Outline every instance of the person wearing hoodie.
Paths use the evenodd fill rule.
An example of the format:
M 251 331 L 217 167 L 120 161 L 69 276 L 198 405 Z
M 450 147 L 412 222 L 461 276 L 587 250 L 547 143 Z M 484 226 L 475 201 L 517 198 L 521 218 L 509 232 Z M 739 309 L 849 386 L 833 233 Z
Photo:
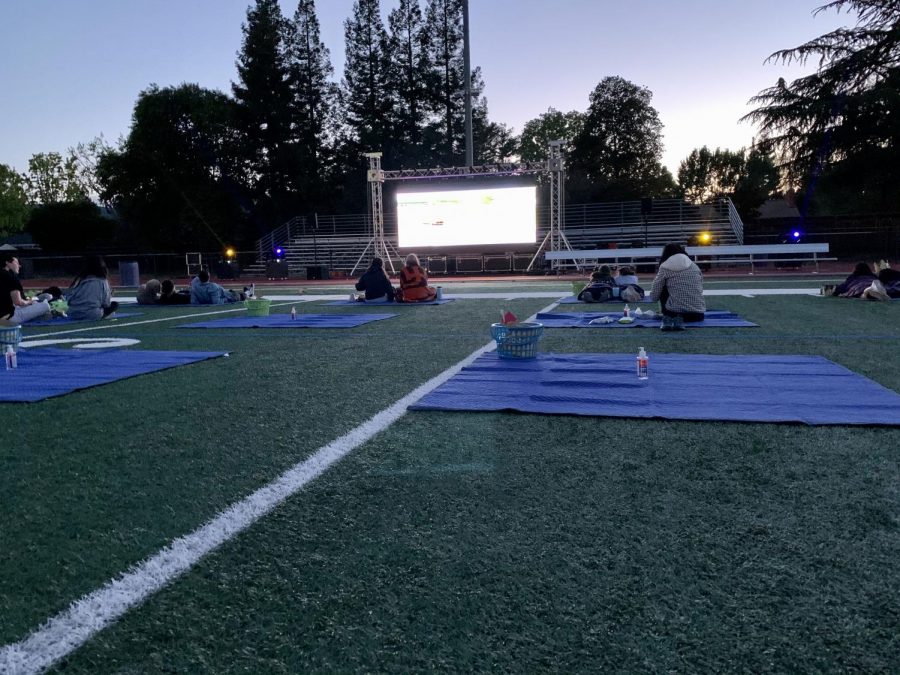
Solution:
M 98 255 L 87 255 L 84 260 L 82 270 L 69 288 L 63 293 L 68 305 L 68 317 L 75 320 L 98 320 L 113 317 L 118 307 L 118 303 L 112 300 L 111 290 L 108 281 L 108 269 L 102 257 Z
M 234 303 L 243 298 L 237 296 L 234 292 L 224 289 L 221 285 L 210 281 L 209 272 L 204 269 L 199 272 L 197 276 L 192 279 L 190 289 L 190 303 L 193 305 L 214 305 Z
M 670 243 L 665 246 L 661 256 L 657 274 L 652 284 L 649 298 L 660 303 L 660 308 L 663 315 L 662 330 L 682 330 L 684 322 L 696 322 L 703 321 L 706 309 L 703 293 L 702 273 L 697 265 L 690 259 L 681 245 Z
M 395 297 L 395 291 L 389 278 L 384 269 L 383 259 L 379 257 L 375 257 L 366 271 L 355 284 L 356 290 L 365 292 L 365 302 L 372 303 L 382 303 L 393 302 Z

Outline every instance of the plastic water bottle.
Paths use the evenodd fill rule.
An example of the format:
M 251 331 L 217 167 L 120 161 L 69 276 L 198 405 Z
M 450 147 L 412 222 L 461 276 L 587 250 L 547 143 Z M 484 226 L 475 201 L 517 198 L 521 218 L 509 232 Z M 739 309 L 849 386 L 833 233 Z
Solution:
M 626 318 L 630 317 L 630 309 L 628 304 L 626 303 L 623 310 L 623 316 Z
M 645 380 L 649 379 L 649 359 L 644 347 L 640 347 L 636 362 L 638 379 L 641 380 Z
M 5 354 L 5 364 L 6 370 L 11 370 L 17 368 L 17 357 L 12 345 L 8 345 Z
M 291 320 L 295 320 L 297 315 L 296 307 L 292 306 L 290 313 Z

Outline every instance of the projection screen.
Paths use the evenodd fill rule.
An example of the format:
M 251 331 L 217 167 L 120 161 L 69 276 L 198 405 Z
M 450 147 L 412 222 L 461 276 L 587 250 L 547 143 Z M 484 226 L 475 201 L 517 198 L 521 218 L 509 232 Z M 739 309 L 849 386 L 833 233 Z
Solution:
M 398 243 L 401 248 L 513 244 L 532 244 L 536 242 L 536 187 L 501 187 L 490 189 L 447 190 L 427 192 L 413 191 L 396 193 L 398 221 Z

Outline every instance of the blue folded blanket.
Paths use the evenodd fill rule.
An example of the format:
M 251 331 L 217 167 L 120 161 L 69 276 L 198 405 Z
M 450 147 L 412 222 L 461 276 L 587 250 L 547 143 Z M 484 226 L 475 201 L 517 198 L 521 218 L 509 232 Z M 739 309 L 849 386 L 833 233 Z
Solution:
M 0 371 L 0 402 L 33 402 L 130 377 L 223 356 L 225 352 L 126 350 L 120 349 L 91 350 L 44 348 L 22 348 L 17 353 L 18 368 Z
M 441 298 L 443 299 L 426 302 L 409 302 L 399 303 L 395 302 L 387 303 L 376 303 L 368 304 L 364 302 L 345 300 L 330 301 L 326 303 L 329 306 L 342 306 L 365 307 L 382 307 L 391 309 L 400 308 L 413 307 L 425 305 L 440 305 L 453 302 L 454 298 Z
M 233 328 L 351 328 L 375 321 L 389 319 L 399 315 L 395 314 L 376 314 L 299 314 L 292 320 L 289 314 L 277 314 L 259 317 L 247 316 L 240 316 L 180 325 L 176 328 L 208 328 L 212 329 Z
M 584 312 L 582 313 L 539 313 L 535 319 L 548 328 L 627 328 L 642 327 L 659 328 L 661 324 L 661 318 L 658 314 L 652 319 L 636 318 L 632 323 L 618 323 L 618 319 L 622 318 L 622 312 Z M 705 313 L 704 321 L 683 324 L 687 328 L 718 327 L 757 327 L 759 325 L 745 320 L 738 315 L 728 311 L 710 310 Z M 615 320 L 611 323 L 590 323 L 604 316 Z
M 525 360 L 502 359 L 489 352 L 411 407 L 417 410 L 503 411 L 594 416 L 762 422 L 798 422 L 812 425 L 833 424 L 900 426 L 900 395 L 822 357 L 781 355 L 725 355 L 649 354 L 649 380 L 637 379 L 635 356 L 623 354 L 539 354 L 537 358 Z

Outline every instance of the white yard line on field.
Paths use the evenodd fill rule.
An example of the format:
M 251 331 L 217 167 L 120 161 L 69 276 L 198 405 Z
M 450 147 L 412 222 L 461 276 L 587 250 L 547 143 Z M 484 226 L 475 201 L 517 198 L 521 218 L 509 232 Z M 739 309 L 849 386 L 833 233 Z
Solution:
M 107 319 L 100 325 L 60 331 L 55 331 L 23 335 L 23 341 L 36 338 L 51 337 L 68 334 L 116 328 L 124 328 L 133 326 L 150 324 L 183 319 L 192 319 L 196 317 L 202 317 L 235 312 L 246 310 L 243 306 L 237 308 L 207 312 L 203 312 L 192 314 L 184 314 L 177 316 L 135 321 L 127 321 L 120 323 L 118 319 L 114 320 Z M 283 306 L 291 303 L 283 303 L 275 306 Z M 122 317 L 126 319 L 130 317 Z
M 94 592 L 82 597 L 21 641 L 0 648 L 0 672 L 19 675 L 39 673 L 70 653 L 200 561 L 205 556 L 256 522 L 352 451 L 401 418 L 410 406 L 448 380 L 480 356 L 496 348 L 492 342 L 478 349 L 461 361 L 424 383 L 402 398 L 347 433 L 319 449 L 305 461 L 299 463 L 265 486 L 228 508 L 193 532 L 177 539 L 152 557 L 140 563 Z M 556 306 L 555 301 L 540 311 L 549 312 Z

